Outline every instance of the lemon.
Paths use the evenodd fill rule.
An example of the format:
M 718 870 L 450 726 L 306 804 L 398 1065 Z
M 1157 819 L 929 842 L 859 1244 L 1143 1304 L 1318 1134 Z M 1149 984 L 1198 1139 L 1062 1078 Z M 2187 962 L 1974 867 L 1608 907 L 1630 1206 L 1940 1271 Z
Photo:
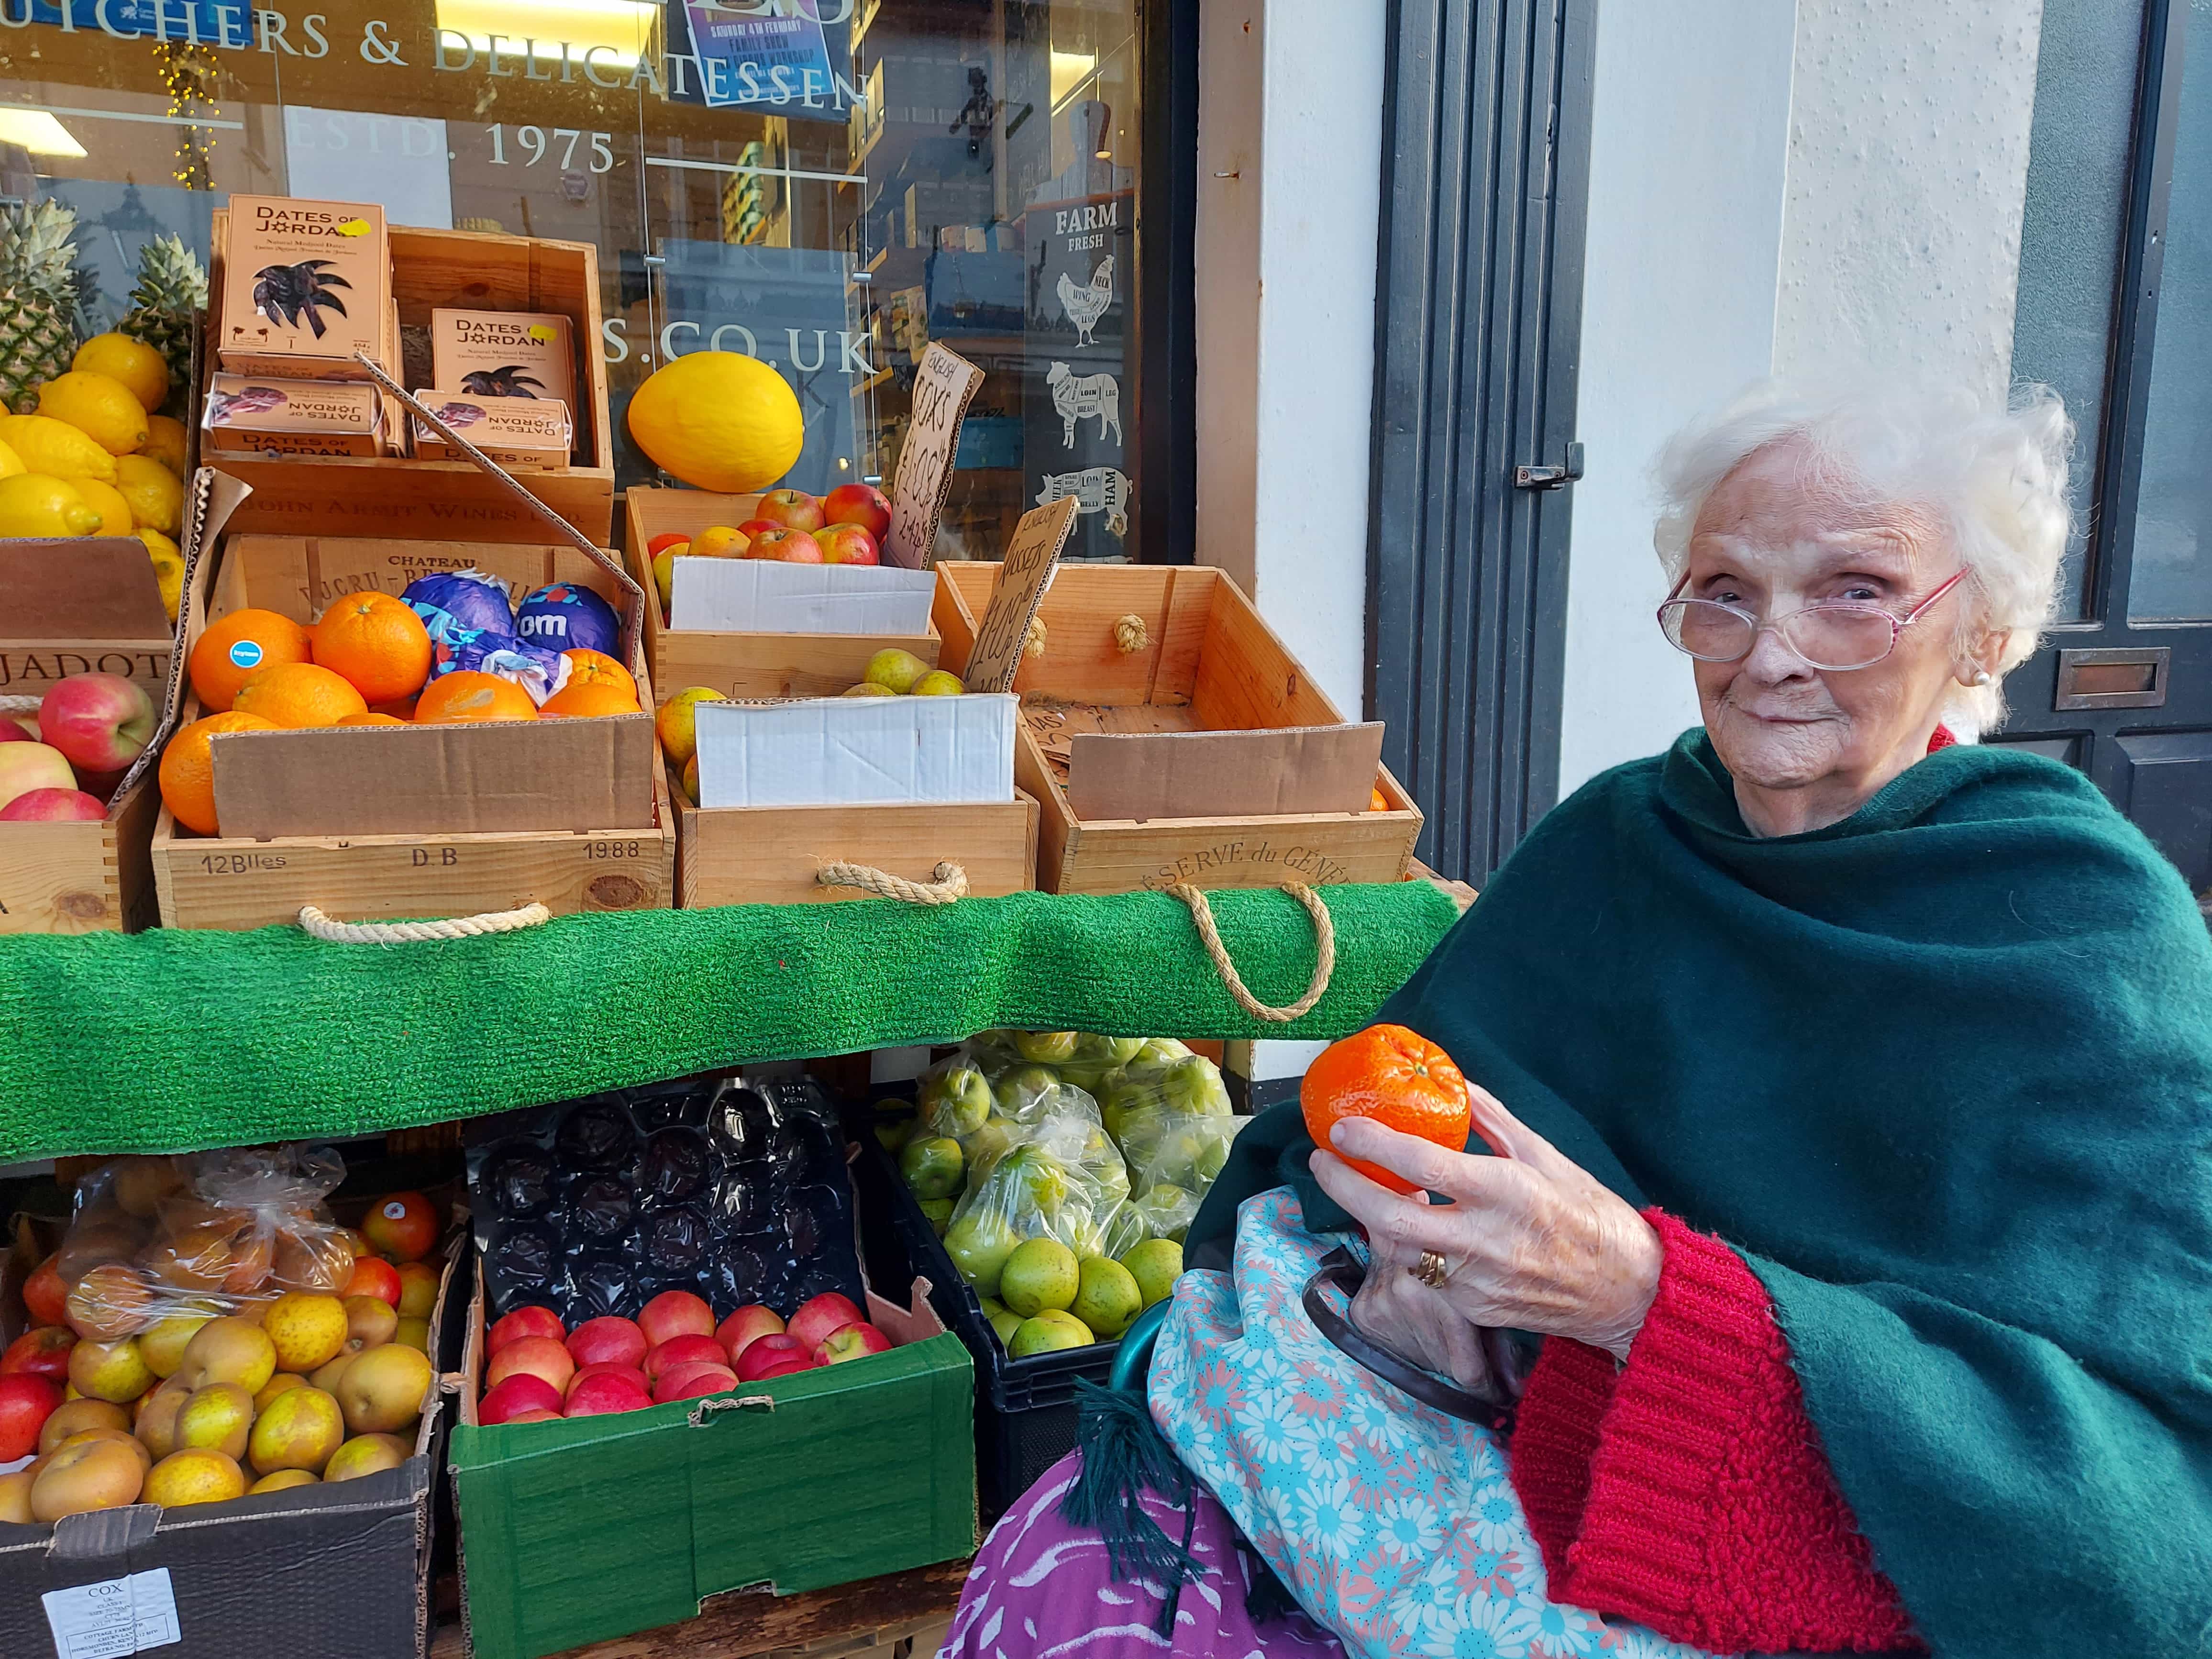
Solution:
M 134 520 L 130 504 L 112 485 L 88 477 L 64 475 L 64 479 L 101 518 L 96 533 L 115 537 L 128 537 L 133 533 Z
M 152 415 L 149 416 L 149 436 L 139 453 L 157 460 L 181 478 L 186 468 L 186 430 L 181 422 L 162 415 Z
M 23 462 L 12 448 L 0 442 L 0 478 L 17 476 L 27 471 Z
M 155 572 L 164 607 L 172 623 L 179 615 L 185 563 L 180 550 L 170 538 L 157 530 L 142 527 L 132 533 L 147 546 Z
M 131 387 L 109 375 L 72 369 L 43 384 L 38 390 L 38 413 L 65 422 L 88 434 L 112 454 L 121 455 L 137 452 L 150 435 L 145 410 Z
M 0 480 L 0 538 L 50 538 L 91 534 L 100 527 L 100 515 L 74 488 L 56 476 L 27 472 Z
M 71 369 L 106 375 L 125 385 L 148 414 L 160 408 L 167 398 L 171 377 L 167 362 L 160 349 L 126 334 L 112 331 L 93 337 L 78 348 L 71 362 Z
M 183 491 L 180 479 L 158 461 L 143 455 L 127 454 L 116 457 L 117 486 L 128 502 L 137 525 L 155 529 L 173 538 L 180 532 Z
M 116 479 L 114 456 L 74 426 L 45 415 L 11 415 L 0 417 L 0 439 L 29 471 L 56 476 L 88 476 L 108 483 Z
M 626 421 L 632 437 L 655 464 L 684 482 L 705 489 L 738 494 L 765 490 L 783 476 L 799 459 L 805 436 L 799 402 L 777 370 L 743 354 L 700 350 L 664 364 L 643 382 L 630 400 Z

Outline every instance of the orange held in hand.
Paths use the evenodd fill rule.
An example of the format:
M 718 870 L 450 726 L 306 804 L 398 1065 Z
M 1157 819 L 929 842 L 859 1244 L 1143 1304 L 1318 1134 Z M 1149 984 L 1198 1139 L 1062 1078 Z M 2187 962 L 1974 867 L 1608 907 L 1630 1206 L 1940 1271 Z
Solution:
M 331 604 L 313 627 L 310 637 L 314 662 L 349 679 L 368 702 L 386 702 L 410 696 L 419 690 L 428 676 L 434 650 L 426 626 L 410 606 L 387 593 L 372 592 L 349 595 Z
M 207 714 L 228 712 L 240 689 L 249 677 L 268 666 L 311 661 L 308 632 L 291 618 L 267 610 L 249 608 L 234 611 L 209 624 L 193 647 L 187 664 L 193 690 Z
M 201 835 L 212 836 L 219 833 L 212 788 L 210 739 L 219 732 L 278 730 L 274 722 L 250 714 L 227 712 L 193 721 L 173 736 L 164 750 L 157 775 L 162 800 L 177 821 Z
M 1408 1029 L 1395 1024 L 1376 1024 L 1329 1046 L 1310 1066 L 1301 1085 L 1301 1103 L 1307 1130 L 1317 1147 L 1330 1148 L 1329 1131 L 1342 1118 L 1364 1117 L 1455 1152 L 1464 1150 L 1471 1127 L 1468 1086 L 1460 1070 L 1443 1050 Z M 1350 1167 L 1395 1193 L 1409 1194 L 1418 1189 L 1411 1183 L 1368 1162 L 1346 1158 Z
M 536 720 L 538 711 L 527 692 L 513 681 L 480 671 L 456 670 L 431 681 L 416 701 L 414 720 L 418 725 Z
M 289 730 L 331 727 L 346 717 L 368 712 L 362 694 L 343 675 L 313 664 L 289 663 L 259 670 L 240 686 L 232 705 L 235 710 L 260 715 Z

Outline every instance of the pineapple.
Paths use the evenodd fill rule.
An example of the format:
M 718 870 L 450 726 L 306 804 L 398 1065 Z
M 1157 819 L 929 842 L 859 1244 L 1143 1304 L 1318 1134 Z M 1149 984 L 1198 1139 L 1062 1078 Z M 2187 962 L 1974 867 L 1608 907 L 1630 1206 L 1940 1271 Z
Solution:
M 29 413 L 35 408 L 37 386 L 68 370 L 77 343 L 73 319 L 77 300 L 72 238 L 77 223 L 74 210 L 49 199 L 0 210 L 0 398 L 13 412 Z
M 167 362 L 173 386 L 189 386 L 194 314 L 208 304 L 208 275 L 180 237 L 173 234 L 147 240 L 142 250 L 137 282 L 131 295 L 132 307 L 118 323 L 119 331 L 160 349 Z

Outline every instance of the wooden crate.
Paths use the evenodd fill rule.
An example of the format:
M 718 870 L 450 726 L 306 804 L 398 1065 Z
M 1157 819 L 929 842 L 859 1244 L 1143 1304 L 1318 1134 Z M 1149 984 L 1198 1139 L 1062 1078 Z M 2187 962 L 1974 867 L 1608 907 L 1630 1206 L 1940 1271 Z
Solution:
M 870 866 L 908 880 L 927 884 L 939 861 L 951 861 L 965 871 L 973 896 L 994 896 L 1034 889 L 1040 816 L 1036 798 L 1020 792 L 1009 804 L 702 809 L 682 802 L 679 806 L 679 908 L 738 904 L 832 902 L 873 896 L 862 890 L 820 885 L 816 872 L 831 861 Z
M 566 314 L 577 349 L 576 465 L 528 474 L 526 487 L 598 544 L 612 538 L 613 459 L 596 249 L 589 244 L 393 225 L 389 232 L 393 291 L 402 326 L 427 325 L 435 307 Z M 384 536 L 540 544 L 547 536 L 543 520 L 467 460 L 422 461 L 404 457 L 252 457 L 207 452 L 206 462 L 254 487 L 231 524 L 234 531 L 302 535 Z M 221 317 L 227 214 L 214 214 L 209 317 Z
M 1014 690 L 1101 711 L 1107 730 L 1261 730 L 1339 724 L 1343 719 L 1224 574 L 1210 567 L 1062 565 L 1039 609 L 1047 630 L 1044 654 L 1023 662 Z M 1216 888 L 1397 881 L 1409 874 L 1423 815 L 1385 768 L 1376 781 L 1389 809 L 1361 812 L 1079 822 L 1026 720 L 1016 751 L 1016 784 L 1041 801 L 1037 885 L 1048 892 L 1098 893 L 1161 889 L 1180 883 Z M 937 567 L 952 602 L 938 607 L 947 668 L 963 671 L 999 568 L 995 562 L 949 562 Z M 1115 625 L 1132 614 L 1146 625 L 1142 648 L 1123 652 Z
M 675 900 L 676 820 L 662 766 L 652 767 L 653 825 L 641 829 L 252 838 L 194 836 L 162 808 L 153 828 L 151 860 L 163 926 L 239 929 L 292 922 L 307 902 L 343 921 L 446 917 L 544 903 L 555 914 L 671 908 Z M 529 587 L 559 580 L 592 587 L 619 609 L 625 599 L 611 575 L 577 550 L 564 546 L 486 544 L 409 544 L 394 540 L 233 536 L 216 570 L 204 573 L 189 600 L 187 640 L 195 641 L 206 624 L 246 604 L 277 611 L 305 623 L 336 596 L 375 588 L 396 593 L 428 569 L 476 567 Z M 187 691 L 177 723 L 180 727 L 202 712 Z M 644 694 L 651 686 L 641 659 L 633 665 Z
M 0 823 L 0 933 L 76 933 L 104 931 L 137 931 L 154 923 L 156 915 L 149 843 L 159 807 L 159 795 L 151 775 L 145 775 L 118 795 L 102 822 Z
M 868 662 L 878 651 L 902 647 L 933 667 L 939 660 L 941 641 L 935 621 L 922 635 L 776 634 L 676 629 L 668 625 L 652 573 L 647 545 L 653 538 L 670 532 L 695 535 L 712 525 L 737 526 L 753 516 L 761 496 L 720 495 L 695 490 L 634 487 L 625 492 L 629 568 L 647 594 L 644 637 L 658 694 L 663 700 L 686 687 L 707 684 L 736 699 L 837 696 L 863 678 Z

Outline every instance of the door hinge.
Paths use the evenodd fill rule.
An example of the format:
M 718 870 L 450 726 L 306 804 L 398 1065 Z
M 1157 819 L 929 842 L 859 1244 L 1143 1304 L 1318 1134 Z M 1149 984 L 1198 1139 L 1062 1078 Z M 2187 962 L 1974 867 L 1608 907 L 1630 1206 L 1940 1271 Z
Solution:
M 1578 441 L 1565 445 L 1565 465 L 1520 465 L 1515 468 L 1514 484 L 1516 489 L 1543 490 L 1558 489 L 1581 479 L 1584 472 L 1584 446 Z

